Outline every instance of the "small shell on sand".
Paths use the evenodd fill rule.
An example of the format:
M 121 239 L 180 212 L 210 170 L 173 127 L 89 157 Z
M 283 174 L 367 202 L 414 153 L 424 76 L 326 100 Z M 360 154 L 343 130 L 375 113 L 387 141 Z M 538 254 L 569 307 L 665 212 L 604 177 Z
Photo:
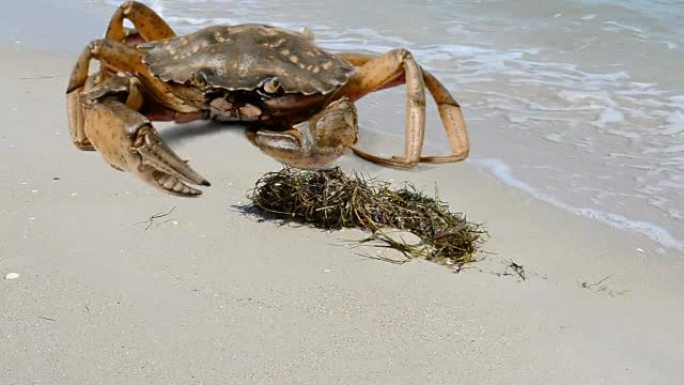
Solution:
M 6 280 L 12 280 L 18 278 L 20 275 L 18 273 L 12 272 L 13 273 L 8 273 L 5 277 Z

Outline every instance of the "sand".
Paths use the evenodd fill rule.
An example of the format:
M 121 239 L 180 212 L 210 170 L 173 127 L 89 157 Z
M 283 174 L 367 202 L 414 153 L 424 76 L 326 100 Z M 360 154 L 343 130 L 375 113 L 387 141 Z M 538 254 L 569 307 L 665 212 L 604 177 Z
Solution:
M 684 377 L 681 363 L 684 356 L 684 257 L 673 251 L 656 252 L 659 246 L 643 237 L 619 231 L 546 205 L 487 176 L 473 163 L 421 167 L 409 172 L 378 167 L 350 155 L 339 161 L 344 170 L 357 170 L 386 180 L 409 181 L 430 191 L 437 183 L 441 197 L 472 220 L 486 224 L 491 234 L 481 261 L 458 275 L 426 261 L 395 265 L 367 258 L 376 249 L 344 246 L 363 235 L 356 231 L 328 232 L 264 222 L 243 214 L 238 207 L 247 204 L 246 194 L 258 177 L 281 166 L 248 144 L 240 127 L 159 125 L 169 143 L 214 185 L 198 199 L 172 198 L 106 165 L 97 153 L 79 152 L 70 144 L 63 92 L 75 55 L 33 50 L 21 44 L 4 44 L 0 66 L 0 384 L 576 384 L 675 384 Z M 502 275 L 511 261 L 524 266 L 527 280 Z M 148 217 L 173 210 L 169 215 L 149 223 Z

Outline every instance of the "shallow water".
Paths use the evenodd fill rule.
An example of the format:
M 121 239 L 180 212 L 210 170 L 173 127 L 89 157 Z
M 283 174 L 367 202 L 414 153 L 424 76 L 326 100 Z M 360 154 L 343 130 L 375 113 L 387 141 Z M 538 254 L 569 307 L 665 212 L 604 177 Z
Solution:
M 451 89 L 464 107 L 473 142 L 471 162 L 509 184 L 558 207 L 628 231 L 641 233 L 669 248 L 684 251 L 684 70 L 684 1 L 551 0 L 545 2 L 493 0 L 469 1 L 353 1 L 179 0 L 147 1 L 181 33 L 214 23 L 262 22 L 292 28 L 308 27 L 314 30 L 318 43 L 331 50 L 382 52 L 395 47 L 406 47 Z M 362 129 L 403 136 L 403 91 L 393 90 L 366 98 L 359 104 Z M 430 119 L 427 139 L 432 151 L 447 151 L 438 120 Z

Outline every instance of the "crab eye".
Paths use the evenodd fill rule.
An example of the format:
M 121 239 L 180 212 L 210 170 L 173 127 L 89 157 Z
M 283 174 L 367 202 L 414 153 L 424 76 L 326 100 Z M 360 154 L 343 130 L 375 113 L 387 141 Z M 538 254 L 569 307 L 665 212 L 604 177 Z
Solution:
M 263 89 L 266 93 L 273 94 L 277 93 L 280 88 L 280 83 L 277 77 L 273 77 L 267 81 L 263 84 Z

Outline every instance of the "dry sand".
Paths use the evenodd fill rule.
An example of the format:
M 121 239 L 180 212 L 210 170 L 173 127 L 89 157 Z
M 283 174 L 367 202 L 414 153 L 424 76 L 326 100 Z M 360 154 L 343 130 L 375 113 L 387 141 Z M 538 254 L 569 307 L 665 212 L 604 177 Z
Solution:
M 684 353 L 684 260 L 677 252 L 654 253 L 657 246 L 645 238 L 618 231 L 540 203 L 485 176 L 471 163 L 423 167 L 410 172 L 381 168 L 349 155 L 339 162 L 345 170 L 358 170 L 383 179 L 408 180 L 430 191 L 436 182 L 442 198 L 474 220 L 486 224 L 491 234 L 484 260 L 459 275 L 424 261 L 398 266 L 362 257 L 375 249 L 351 249 L 342 245 L 362 235 L 352 231 L 330 233 L 257 221 L 237 209 L 258 177 L 281 166 L 247 143 L 240 128 L 199 124 L 184 128 L 161 125 L 168 142 L 213 184 L 199 200 L 169 197 L 107 166 L 97 153 L 79 152 L 70 143 L 62 93 L 75 55 L 36 52 L 16 46 L 1 47 L 0 79 L 0 384 L 670 384 L 682 382 Z M 527 281 L 501 275 L 511 260 L 526 267 Z M 148 216 L 175 210 L 146 229 Z M 1 279 L 12 272 L 20 275 L 14 279 Z

